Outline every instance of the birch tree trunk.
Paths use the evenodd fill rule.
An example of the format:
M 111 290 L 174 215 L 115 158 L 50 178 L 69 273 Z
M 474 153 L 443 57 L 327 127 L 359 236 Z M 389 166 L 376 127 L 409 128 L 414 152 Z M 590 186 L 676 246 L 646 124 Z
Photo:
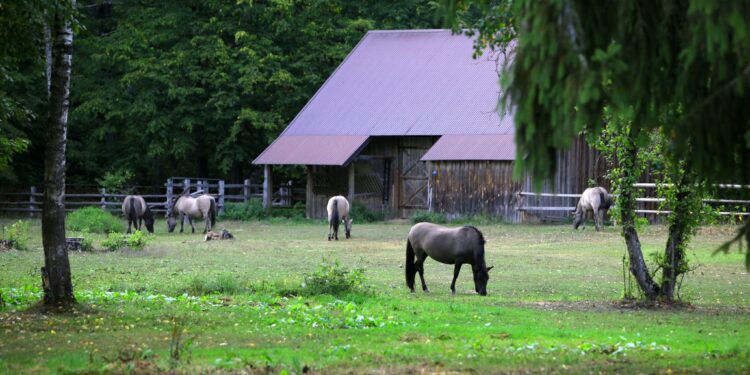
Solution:
M 67 118 L 68 120 L 73 35 L 70 23 L 61 11 L 57 10 L 54 17 L 52 32 L 54 40 L 52 50 L 52 63 L 44 161 L 44 202 L 42 218 L 42 228 L 45 265 L 42 269 L 42 276 L 45 306 L 65 310 L 75 303 L 72 286 L 70 266 L 65 241 L 65 209 L 64 205 L 65 181 Z M 71 0 L 71 6 L 75 6 L 75 0 Z

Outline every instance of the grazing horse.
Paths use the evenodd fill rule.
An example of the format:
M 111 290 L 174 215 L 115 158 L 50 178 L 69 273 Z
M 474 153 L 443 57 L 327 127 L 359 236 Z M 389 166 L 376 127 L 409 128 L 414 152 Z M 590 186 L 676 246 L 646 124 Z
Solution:
M 205 219 L 205 228 L 203 233 L 207 232 L 215 225 L 216 207 L 215 199 L 209 195 L 202 195 L 196 198 L 192 197 L 184 193 L 174 199 L 168 211 L 167 218 L 168 232 L 173 232 L 176 226 L 177 216 L 179 219 L 181 228 L 179 233 L 183 233 L 184 217 L 187 216 L 192 229 L 192 233 L 195 233 L 195 228 L 191 219 Z
M 352 220 L 349 216 L 349 210 L 350 208 L 348 200 L 341 195 L 335 196 L 329 199 L 327 206 L 329 229 L 328 240 L 334 239 L 338 240 L 339 223 L 343 220 L 345 227 L 345 235 L 348 240 L 351 236 L 351 232 Z
M 444 264 L 454 264 L 454 276 L 450 288 L 455 295 L 455 283 L 463 264 L 471 264 L 475 286 L 475 291 L 484 297 L 487 293 L 486 287 L 489 279 L 488 271 L 494 267 L 486 267 L 484 252 L 485 241 L 481 232 L 473 226 L 465 226 L 457 228 L 448 228 L 430 223 L 418 223 L 411 228 L 408 237 L 406 251 L 406 282 L 411 291 L 414 292 L 415 276 L 418 271 L 424 292 L 429 292 L 423 277 L 423 264 L 428 256 Z
M 154 232 L 154 216 L 142 196 L 138 195 L 129 195 L 125 197 L 122 206 L 123 215 L 128 219 L 128 226 L 127 233 L 131 233 L 131 226 L 134 225 L 137 230 L 141 230 L 141 221 L 144 221 L 149 234 Z
M 589 211 L 592 212 L 594 217 L 596 231 L 600 231 L 604 217 L 604 213 L 610 208 L 613 203 L 613 197 L 608 194 L 607 190 L 602 187 L 594 187 L 590 188 L 587 188 L 582 194 L 575 211 L 575 218 L 573 226 L 575 231 L 582 223 L 584 224 L 583 229 L 585 229 L 585 219 Z

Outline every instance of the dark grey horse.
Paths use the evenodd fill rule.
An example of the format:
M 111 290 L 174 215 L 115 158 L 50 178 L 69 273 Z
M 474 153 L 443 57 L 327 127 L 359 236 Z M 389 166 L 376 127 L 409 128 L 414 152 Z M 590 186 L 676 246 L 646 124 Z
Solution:
M 141 221 L 145 222 L 146 227 L 149 233 L 154 233 L 154 216 L 143 198 L 139 195 L 129 195 L 125 197 L 122 206 L 123 215 L 128 219 L 128 228 L 127 233 L 131 233 L 131 226 L 135 226 L 136 230 L 141 230 Z
M 423 264 L 428 256 L 444 264 L 454 264 L 454 276 L 450 287 L 453 294 L 455 294 L 455 283 L 463 264 L 471 264 L 476 292 L 481 295 L 487 295 L 486 285 L 489 279 L 488 271 L 493 267 L 486 267 L 484 252 L 485 241 L 481 232 L 473 226 L 467 226 L 456 228 L 448 228 L 429 223 L 418 223 L 411 228 L 408 236 L 406 252 L 406 284 L 414 293 L 415 276 L 418 271 L 424 292 L 429 292 L 423 277 Z

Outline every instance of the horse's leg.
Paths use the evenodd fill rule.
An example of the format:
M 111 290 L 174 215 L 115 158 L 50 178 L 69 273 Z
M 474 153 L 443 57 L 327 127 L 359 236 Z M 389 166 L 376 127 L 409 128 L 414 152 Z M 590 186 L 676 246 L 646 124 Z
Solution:
M 193 218 L 188 216 L 188 220 L 190 224 L 192 229 L 192 233 L 195 233 L 195 229 L 192 219 Z
M 129 234 L 131 233 L 131 229 L 132 221 L 129 217 L 128 219 L 128 226 L 127 233 Z
M 205 227 L 203 233 L 206 234 L 209 230 L 210 222 L 210 218 L 208 214 L 206 214 L 205 217 Z
M 185 216 L 183 214 L 179 214 L 178 216 L 180 221 L 180 225 L 181 229 L 180 228 L 180 233 L 183 233 L 184 227 L 184 222 Z
M 595 217 L 595 227 L 597 232 L 599 232 L 601 229 L 601 209 L 597 209 L 594 215 Z
M 462 263 L 459 263 L 457 262 L 454 267 L 454 276 L 451 284 L 451 288 L 452 294 L 455 294 L 455 283 L 459 275 L 460 270 L 462 266 Z
M 416 263 L 417 270 L 418 270 L 422 286 L 424 292 L 429 292 L 428 288 L 425 282 L 423 275 L 424 270 L 423 268 L 423 264 L 426 258 L 425 256 L 421 256 L 423 257 L 419 257 Z
M 137 229 L 137 230 L 141 230 L 142 228 L 142 223 L 143 219 L 142 218 L 138 218 Z

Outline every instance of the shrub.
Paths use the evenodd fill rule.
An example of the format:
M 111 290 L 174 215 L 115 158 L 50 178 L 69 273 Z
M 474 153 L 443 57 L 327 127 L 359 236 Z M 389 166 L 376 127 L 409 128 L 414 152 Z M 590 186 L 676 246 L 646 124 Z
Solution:
M 101 246 L 110 251 L 114 251 L 126 246 L 127 242 L 127 236 L 123 234 L 115 232 L 110 232 L 108 236 L 101 242 Z
M 300 294 L 305 295 L 317 295 L 321 294 L 338 295 L 354 292 L 362 292 L 366 291 L 364 273 L 364 268 L 357 268 L 353 270 L 349 270 L 341 266 L 337 261 L 333 262 L 323 261 L 315 272 L 309 274 L 305 274 Z
M 350 216 L 352 218 L 358 222 L 363 223 L 375 222 L 384 220 L 385 216 L 383 212 L 380 212 L 371 210 L 363 204 L 355 201 L 356 202 L 352 202 Z
M 432 212 L 426 211 L 417 211 L 412 215 L 411 219 L 413 223 L 427 222 L 434 223 L 445 223 L 448 221 L 444 215 Z
M 7 240 L 11 245 L 11 247 L 20 250 L 28 250 L 30 237 L 29 234 L 29 222 L 24 220 L 19 220 L 11 225 L 3 227 L 3 239 Z
M 279 218 L 300 220 L 305 218 L 305 207 L 302 202 L 298 202 L 291 208 L 276 208 L 269 210 L 264 209 L 260 199 L 252 199 L 245 203 L 235 203 L 229 202 L 225 204 L 223 213 L 220 218 L 227 220 L 252 221 L 253 220 L 265 220 L 271 218 Z
M 134 231 L 128 238 L 127 236 L 126 242 L 127 246 L 135 250 L 142 250 L 148 242 L 149 238 L 148 236 L 139 230 Z
M 83 232 L 105 233 L 116 232 L 122 230 L 122 222 L 117 218 L 111 214 L 97 207 L 86 207 L 77 210 L 69 214 L 66 218 L 66 225 L 69 230 Z

